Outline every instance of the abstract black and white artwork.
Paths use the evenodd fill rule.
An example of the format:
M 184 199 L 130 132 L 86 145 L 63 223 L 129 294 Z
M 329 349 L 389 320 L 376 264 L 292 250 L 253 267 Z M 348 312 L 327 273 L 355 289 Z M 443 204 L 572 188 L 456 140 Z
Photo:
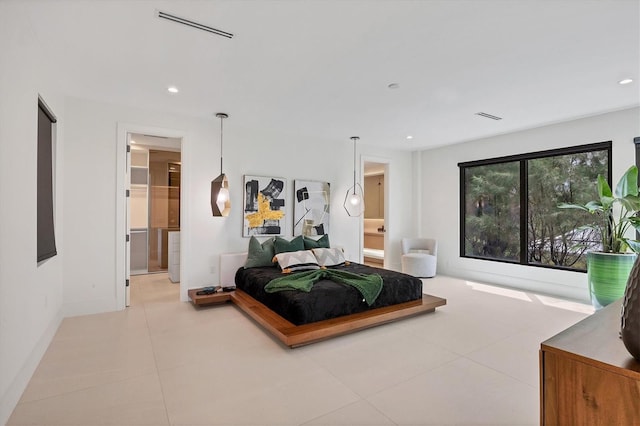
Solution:
M 284 235 L 285 220 L 286 190 L 286 180 L 281 178 L 244 175 L 244 180 L 243 237 L 258 236 L 273 236 Z
M 311 236 L 329 234 L 330 206 L 330 183 L 326 182 L 301 180 L 294 180 L 294 187 L 295 196 L 294 205 L 294 225 L 293 236 L 302 235 Z

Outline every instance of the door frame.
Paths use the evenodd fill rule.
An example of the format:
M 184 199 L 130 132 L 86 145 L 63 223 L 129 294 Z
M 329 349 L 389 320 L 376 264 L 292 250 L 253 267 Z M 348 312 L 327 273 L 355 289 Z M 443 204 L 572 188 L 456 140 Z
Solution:
M 389 191 L 391 178 L 390 174 L 391 166 L 391 159 L 383 157 L 369 156 L 362 155 L 360 165 L 362 185 L 364 185 L 364 177 L 365 163 L 375 163 L 384 164 L 384 221 L 387 232 L 384 232 L 384 261 L 383 265 L 386 269 L 390 264 L 389 259 L 389 252 L 387 248 L 389 247 L 389 236 L 388 227 L 390 223 L 389 211 Z M 363 263 L 364 228 L 364 214 L 360 216 L 359 225 L 359 255 L 360 263 Z
M 128 205 L 126 196 L 129 167 L 127 148 L 129 134 L 136 133 L 162 137 L 181 138 L 181 185 L 180 198 L 181 220 L 180 245 L 180 301 L 188 301 L 188 284 L 186 275 L 182 272 L 188 270 L 186 263 L 190 257 L 188 244 L 185 242 L 189 240 L 189 196 L 187 188 L 189 187 L 188 176 L 188 155 L 187 132 L 177 129 L 173 129 L 129 123 L 117 122 L 116 195 L 116 306 L 118 310 L 122 310 L 126 307 L 127 265 L 127 245 L 126 236 L 128 232 Z

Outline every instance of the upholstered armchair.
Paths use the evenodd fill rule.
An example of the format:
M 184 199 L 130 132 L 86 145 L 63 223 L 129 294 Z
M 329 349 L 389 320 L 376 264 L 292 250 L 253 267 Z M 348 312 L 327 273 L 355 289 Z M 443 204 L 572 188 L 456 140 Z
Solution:
M 429 238 L 402 238 L 402 255 L 401 259 L 402 267 L 402 272 L 416 277 L 425 278 L 436 276 L 437 256 L 437 240 Z

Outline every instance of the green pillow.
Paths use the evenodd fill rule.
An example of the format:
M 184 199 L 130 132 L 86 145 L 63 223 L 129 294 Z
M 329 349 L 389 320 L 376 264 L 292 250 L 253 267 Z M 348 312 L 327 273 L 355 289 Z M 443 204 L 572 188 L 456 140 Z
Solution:
M 313 239 L 308 237 L 304 237 L 304 248 L 306 249 L 323 248 L 330 248 L 330 246 L 328 234 L 324 234 L 322 237 L 316 240 Z
M 270 238 L 261 244 L 258 239 L 253 236 L 251 236 L 248 249 L 248 256 L 244 268 L 250 268 L 266 266 L 273 266 L 273 257 L 275 256 L 274 239 Z
M 289 241 L 280 237 L 275 237 L 275 243 L 274 241 L 275 250 L 275 254 L 305 250 L 305 248 L 302 236 L 298 236 Z

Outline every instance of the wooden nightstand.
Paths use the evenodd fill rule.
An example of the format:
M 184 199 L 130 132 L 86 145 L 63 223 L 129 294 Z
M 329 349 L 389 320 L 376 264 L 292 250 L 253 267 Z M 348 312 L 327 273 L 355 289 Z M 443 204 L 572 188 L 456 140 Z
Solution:
M 188 290 L 188 295 L 194 305 L 198 306 L 212 304 L 221 304 L 231 300 L 231 296 L 234 291 L 228 292 L 219 291 L 215 293 L 206 295 L 197 295 L 196 293 L 203 288 L 197 288 Z

